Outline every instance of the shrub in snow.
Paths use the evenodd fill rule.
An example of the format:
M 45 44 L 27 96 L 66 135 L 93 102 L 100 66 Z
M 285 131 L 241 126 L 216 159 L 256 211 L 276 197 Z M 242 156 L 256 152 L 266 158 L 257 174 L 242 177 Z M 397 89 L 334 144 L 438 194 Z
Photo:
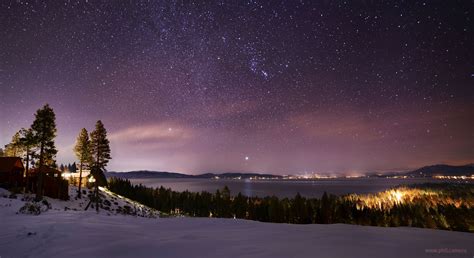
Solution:
M 51 209 L 51 204 L 45 199 L 43 199 L 42 202 L 43 205 L 47 207 L 47 209 Z
M 20 208 L 19 212 L 23 214 L 26 214 L 37 215 L 41 214 L 41 205 L 40 205 L 37 203 L 26 202 L 24 206 Z
M 136 215 L 135 211 L 134 213 L 131 207 L 127 205 L 123 206 L 125 207 L 118 206 L 117 208 L 117 212 L 118 214 L 129 215 Z
M 19 213 L 26 214 L 34 215 L 38 215 L 50 209 L 52 207 L 51 206 L 47 200 L 44 200 L 40 202 L 26 202 L 24 206 L 20 208 Z
M 103 203 L 105 206 L 111 206 L 111 202 L 108 200 L 104 200 Z
M 25 202 L 30 202 L 35 200 L 33 199 L 35 199 L 33 195 L 28 194 L 24 194 L 22 199 L 21 200 Z

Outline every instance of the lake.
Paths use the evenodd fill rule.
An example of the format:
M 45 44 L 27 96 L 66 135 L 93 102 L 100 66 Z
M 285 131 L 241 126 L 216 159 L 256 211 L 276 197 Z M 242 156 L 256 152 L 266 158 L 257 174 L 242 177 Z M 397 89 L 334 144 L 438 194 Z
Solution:
M 353 178 L 306 180 L 247 180 L 221 179 L 217 180 L 213 179 L 189 179 L 147 178 L 145 179 L 129 179 L 132 183 L 145 185 L 149 187 L 161 187 L 170 188 L 175 191 L 185 191 L 198 192 L 203 191 L 214 192 L 218 189 L 228 186 L 232 195 L 237 195 L 240 191 L 243 195 L 250 196 L 257 196 L 262 197 L 272 195 L 280 197 L 294 197 L 298 192 L 305 197 L 320 197 L 325 191 L 332 194 L 340 195 L 352 193 L 357 193 L 361 194 L 378 192 L 400 185 L 430 182 L 459 182 L 459 180 L 445 180 L 426 178 L 394 179 L 386 178 Z M 470 183 L 474 183 L 471 179 Z

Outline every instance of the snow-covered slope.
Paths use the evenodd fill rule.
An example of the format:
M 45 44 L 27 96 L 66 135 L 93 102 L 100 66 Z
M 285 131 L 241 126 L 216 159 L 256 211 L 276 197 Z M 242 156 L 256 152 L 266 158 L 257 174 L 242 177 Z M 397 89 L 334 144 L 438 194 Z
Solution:
M 414 228 L 383 228 L 336 224 L 332 225 L 298 225 L 263 223 L 251 221 L 228 219 L 186 218 L 146 218 L 134 216 L 115 215 L 110 212 L 101 211 L 98 215 L 93 211 L 55 209 L 53 204 L 53 209 L 36 216 L 16 213 L 23 203 L 20 199 L 2 198 L 0 192 L 0 254 L 1 258 L 12 257 L 273 257 L 437 257 L 472 257 L 474 249 L 474 234 Z
M 101 187 L 99 193 L 104 204 L 100 207 L 100 211 L 104 212 L 108 215 L 114 215 L 121 214 L 134 215 L 144 217 L 150 217 L 155 218 L 159 216 L 159 212 L 155 210 L 136 202 L 122 196 L 118 195 Z M 69 201 L 65 201 L 47 197 L 44 198 L 50 206 L 49 210 L 58 211 L 65 211 L 69 210 L 74 211 L 84 211 L 90 200 L 88 196 L 94 190 L 84 189 L 82 198 L 77 198 L 77 187 L 73 186 L 69 186 L 69 193 L 70 199 Z M 30 203 L 34 198 L 34 194 L 16 194 L 14 199 L 19 200 L 15 202 L 10 201 L 9 205 L 13 205 L 18 210 L 26 203 Z M 12 199 L 10 192 L 0 187 L 0 197 Z M 87 211 L 88 212 L 96 212 L 93 202 Z M 48 205 L 40 205 L 45 207 Z

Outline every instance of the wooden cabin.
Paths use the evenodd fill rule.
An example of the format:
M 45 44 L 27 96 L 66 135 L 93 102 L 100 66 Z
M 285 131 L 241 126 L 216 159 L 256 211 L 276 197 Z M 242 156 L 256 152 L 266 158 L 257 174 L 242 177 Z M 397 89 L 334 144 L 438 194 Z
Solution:
M 23 163 L 21 158 L 17 157 L 0 157 L 0 186 L 8 188 L 13 187 L 18 187 L 23 185 L 23 178 L 24 168 Z
M 36 193 L 39 168 L 31 169 L 26 177 L 24 175 L 24 166 L 21 158 L 17 157 L 0 157 L 0 187 L 8 188 L 23 187 L 34 193 Z M 62 172 L 50 167 L 43 166 L 42 171 L 44 173 L 43 180 L 43 195 L 53 198 L 67 200 L 69 197 L 68 181 L 62 177 Z
M 69 182 L 62 177 L 62 172 L 56 169 L 46 166 L 42 166 L 43 178 L 43 195 L 54 198 L 65 200 L 69 200 L 69 188 L 68 190 Z M 37 183 L 39 170 L 36 168 L 31 170 L 28 179 L 28 189 L 33 192 L 36 192 Z

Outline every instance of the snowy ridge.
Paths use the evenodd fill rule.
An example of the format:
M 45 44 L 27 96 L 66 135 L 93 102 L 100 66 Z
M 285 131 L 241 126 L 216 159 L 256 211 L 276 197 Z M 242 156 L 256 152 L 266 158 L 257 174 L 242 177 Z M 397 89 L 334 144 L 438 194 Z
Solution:
M 108 189 L 100 187 L 99 192 L 102 201 L 102 205 L 100 205 L 100 212 L 109 215 L 116 215 L 120 214 L 125 215 L 131 215 L 143 217 L 154 218 L 159 217 L 159 212 L 153 209 L 132 200 L 109 191 Z M 51 207 L 45 212 L 56 211 L 87 212 L 92 212 L 96 213 L 95 203 L 91 204 L 87 211 L 84 210 L 90 200 L 88 196 L 94 191 L 86 188 L 82 189 L 83 193 L 82 198 L 77 198 L 77 187 L 73 186 L 69 186 L 69 192 L 70 200 L 66 201 L 45 197 L 44 198 Z M 34 197 L 34 194 L 12 194 L 8 191 L 0 187 L 0 197 L 9 199 L 6 204 L 3 200 L 0 205 L 10 205 L 19 209 L 27 203 L 31 203 Z

